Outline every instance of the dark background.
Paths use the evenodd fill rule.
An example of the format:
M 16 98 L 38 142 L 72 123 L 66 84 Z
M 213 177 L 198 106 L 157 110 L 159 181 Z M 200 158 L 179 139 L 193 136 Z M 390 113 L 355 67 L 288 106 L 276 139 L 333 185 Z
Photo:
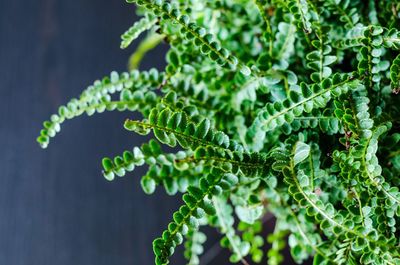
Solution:
M 139 180 L 145 169 L 140 169 L 113 182 L 108 182 L 101 176 L 101 157 L 118 155 L 124 150 L 140 144 L 144 139 L 124 130 L 122 124 L 130 113 L 107 113 L 90 117 L 82 117 L 65 123 L 60 134 L 52 141 L 47 150 L 41 150 L 35 140 L 44 121 L 71 97 L 75 97 L 94 80 L 109 74 L 111 70 L 124 71 L 128 57 L 136 45 L 124 52 L 119 49 L 120 34 L 131 25 L 135 18 L 133 5 L 128 5 L 122 0 L 73 0 L 69 1 L 43 0 L 10 1 L 0 0 L 0 212 L 0 264 L 23 265 L 70 265 L 97 264 L 118 265 L 153 264 L 151 241 L 165 229 L 174 211 L 182 201 L 177 197 L 167 197 L 161 188 L 154 196 L 145 196 L 140 187 Z M 227 252 L 221 251 L 216 243 L 220 236 L 211 232 L 205 249 L 210 248 L 201 264 L 226 264 Z M 142 70 L 155 66 L 161 69 L 164 64 L 164 53 L 167 48 L 164 44 L 142 62 Z M 172 264 L 183 264 L 180 247 L 178 253 L 174 256 Z

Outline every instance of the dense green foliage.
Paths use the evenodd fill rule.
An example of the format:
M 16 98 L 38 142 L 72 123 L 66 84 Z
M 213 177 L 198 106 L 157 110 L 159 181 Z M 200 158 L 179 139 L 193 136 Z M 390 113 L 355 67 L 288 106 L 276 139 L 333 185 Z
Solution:
M 138 5 L 137 14 L 144 16 L 123 34 L 121 47 L 125 48 L 144 31 L 169 43 L 166 71 L 149 70 L 118 74 L 114 72 L 86 89 L 78 99 L 73 99 L 46 122 L 37 141 L 45 148 L 64 121 L 86 113 L 90 115 L 107 110 L 138 111 L 144 116 L 142 120 L 126 120 L 124 128 L 142 135 L 153 134 L 154 139 L 117 157 L 103 159 L 104 175 L 110 181 L 117 176 L 122 177 L 137 166 L 148 165 L 148 171 L 141 181 L 144 192 L 151 195 L 158 186 L 163 186 L 168 194 L 182 193 L 183 204 L 174 214 L 166 230 L 153 244 L 156 264 L 167 264 L 176 247 L 185 241 L 185 256 L 192 265 L 199 263 L 206 237 L 198 228 L 208 224 L 224 234 L 220 244 L 232 251 L 230 261 L 247 264 L 250 259 L 257 263 L 267 258 L 269 265 L 283 264 L 282 250 L 287 243 L 296 262 L 301 263 L 313 256 L 314 264 L 400 264 L 400 102 L 398 94 L 400 90 L 400 3 L 390 0 L 257 0 L 253 1 L 237 0 L 203 1 L 197 0 L 127 0 Z M 275 231 L 263 231 L 263 220 L 270 214 L 276 217 Z M 161 146 L 175 147 L 176 152 L 168 153 Z M 146 47 L 149 37 L 144 40 Z

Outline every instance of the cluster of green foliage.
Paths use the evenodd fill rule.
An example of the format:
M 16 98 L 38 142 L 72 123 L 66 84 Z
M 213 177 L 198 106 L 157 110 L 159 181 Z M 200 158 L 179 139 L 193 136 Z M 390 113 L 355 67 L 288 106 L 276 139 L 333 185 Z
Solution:
M 176 247 L 185 241 L 185 256 L 192 265 L 199 264 L 206 236 L 198 230 L 200 226 L 211 225 L 223 234 L 221 245 L 233 251 L 229 261 L 247 264 L 249 259 L 260 263 L 265 257 L 270 265 L 281 264 L 283 260 L 282 250 L 288 243 L 294 260 L 299 263 L 313 257 L 315 264 L 400 264 L 400 103 L 398 94 L 400 90 L 400 2 L 390 0 L 226 0 L 212 1 L 190 0 L 127 0 L 137 4 L 137 13 L 143 17 L 122 36 L 122 49 L 126 47 L 145 30 L 149 34 L 142 42 L 139 57 L 162 40 L 169 44 L 165 71 L 149 70 L 118 74 L 114 72 L 86 89 L 79 98 L 71 100 L 46 122 L 37 141 L 45 148 L 64 121 L 85 114 L 115 110 L 139 111 L 144 117 L 140 120 L 127 120 L 124 125 L 127 130 L 143 135 L 152 134 L 154 139 L 119 156 L 103 159 L 104 175 L 108 181 L 123 176 L 138 166 L 148 165 L 148 172 L 140 179 L 144 192 L 151 195 L 158 186 L 163 186 L 168 194 L 182 193 L 183 204 L 174 214 L 166 230 L 153 244 L 156 265 L 167 264 Z M 272 214 L 276 217 L 275 231 L 269 231 L 268 239 L 262 236 L 265 217 Z M 177 147 L 180 151 L 169 153 L 162 150 L 162 145 Z M 268 252 L 264 246 L 271 243 Z

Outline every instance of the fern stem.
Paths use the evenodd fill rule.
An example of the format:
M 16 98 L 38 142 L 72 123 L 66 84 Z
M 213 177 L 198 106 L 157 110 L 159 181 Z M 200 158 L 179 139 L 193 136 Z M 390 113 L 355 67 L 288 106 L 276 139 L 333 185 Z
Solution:
M 400 150 L 395 151 L 391 152 L 390 152 L 388 156 L 388 158 L 392 158 L 397 156 L 400 155 Z
M 331 259 L 327 256 L 324 253 L 324 252 L 319 249 L 318 246 L 314 245 L 309 238 L 306 233 L 301 226 L 300 222 L 298 218 L 293 211 L 290 208 L 291 214 L 294 218 L 296 225 L 297 228 L 300 234 L 307 242 L 315 252 L 319 254 L 327 260 L 331 261 Z
M 358 203 L 359 212 L 362 219 L 362 223 L 364 227 L 365 225 L 365 219 L 362 209 L 362 205 L 359 194 L 358 193 L 355 188 L 352 188 L 352 190 L 355 196 Z
M 364 147 L 363 151 L 363 155 L 362 164 L 365 172 L 373 185 L 384 193 L 387 197 L 393 201 L 398 204 L 400 204 L 400 200 L 396 198 L 396 197 L 389 193 L 387 189 L 380 183 L 375 180 L 374 176 L 372 176 L 368 169 L 367 161 L 366 160 L 366 156 L 367 150 L 372 139 L 374 134 L 379 127 L 377 127 L 370 138 L 368 138 L 367 142 Z
M 290 36 L 296 32 L 296 27 L 292 26 L 290 26 L 289 29 L 289 31 L 286 36 L 284 43 L 278 53 L 276 57 L 277 60 L 281 59 L 282 56 L 286 50 L 289 43 L 290 37 Z
M 311 186 L 311 190 L 314 190 L 314 177 L 315 179 L 314 164 L 312 154 L 312 149 L 310 149 L 309 161 L 311 171 L 310 182 Z
M 263 163 L 248 163 L 234 160 L 230 159 L 227 159 L 219 157 L 202 157 L 196 158 L 192 156 L 193 157 L 188 157 L 181 160 L 179 160 L 175 161 L 179 163 L 192 162 L 207 161 L 211 161 L 211 160 L 219 162 L 235 164 L 239 166 L 239 167 L 252 168 L 250 169 L 264 168 L 266 165 Z
M 266 25 L 266 30 L 268 34 L 268 44 L 269 54 L 271 58 L 272 56 L 273 40 L 272 35 L 273 37 L 273 34 L 270 22 L 267 16 L 263 5 L 260 0 L 255 0 L 255 3 Z
M 128 64 L 128 69 L 131 70 L 138 69 L 143 58 L 147 53 L 148 52 L 153 49 L 161 43 L 165 36 L 160 34 L 154 33 L 152 33 L 143 40 L 142 40 L 134 53 L 129 57 Z
M 329 4 L 334 7 L 334 8 L 338 10 L 339 14 L 343 17 L 345 17 L 346 21 L 348 22 L 351 27 L 353 27 L 355 26 L 352 20 L 348 15 L 346 11 L 341 8 L 339 4 L 338 3 L 337 5 L 335 0 L 328 0 Z M 324 1 L 326 0 L 321 0 Z

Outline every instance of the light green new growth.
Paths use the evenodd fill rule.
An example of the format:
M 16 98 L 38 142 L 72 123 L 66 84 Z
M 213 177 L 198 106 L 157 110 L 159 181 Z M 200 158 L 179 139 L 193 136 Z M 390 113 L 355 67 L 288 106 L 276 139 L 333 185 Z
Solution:
M 283 250 L 287 244 L 294 260 L 299 264 L 311 258 L 315 264 L 400 264 L 400 95 L 400 2 L 388 0 L 375 1 L 347 0 L 263 0 L 245 1 L 231 0 L 205 1 L 127 0 L 138 5 L 138 14 L 144 16 L 122 35 L 121 47 L 125 48 L 143 32 L 150 31 L 130 60 L 131 68 L 137 68 L 147 52 L 164 40 L 170 47 L 166 55 L 167 66 L 164 71 L 150 70 L 118 74 L 114 72 L 86 89 L 79 98 L 71 100 L 47 121 L 37 140 L 44 149 L 58 132 L 63 122 L 86 113 L 90 115 L 108 110 L 137 111 L 143 116 L 139 119 L 126 119 L 125 129 L 143 135 L 152 135 L 152 140 L 112 158 L 103 158 L 103 176 L 110 181 L 134 171 L 135 167 L 146 165 L 149 171 L 140 179 L 145 194 L 152 194 L 161 185 L 169 196 L 182 193 L 183 205 L 174 213 L 168 226 L 153 243 L 156 265 L 168 264 L 177 246 L 184 242 L 184 255 L 190 265 L 201 264 L 205 234 L 198 230 L 204 225 L 215 227 L 222 235 L 221 246 L 231 251 L 230 262 L 246 264 L 266 262 L 271 265 L 285 264 Z M 276 218 L 275 229 L 270 231 L 262 224 L 272 216 Z M 169 154 L 162 145 L 180 149 Z

